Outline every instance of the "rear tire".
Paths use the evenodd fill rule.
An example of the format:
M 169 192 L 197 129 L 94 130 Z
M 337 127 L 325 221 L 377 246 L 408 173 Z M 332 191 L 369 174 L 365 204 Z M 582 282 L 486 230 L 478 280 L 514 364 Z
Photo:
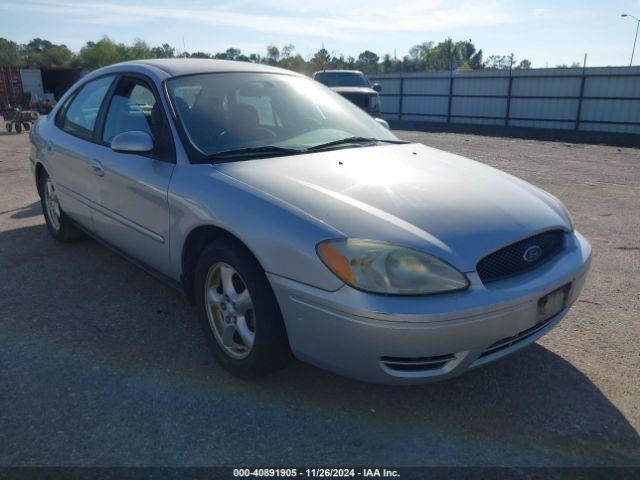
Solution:
M 58 241 L 65 243 L 78 241 L 84 237 L 84 234 L 76 227 L 68 216 L 62 210 L 57 198 L 56 188 L 45 170 L 40 174 L 39 185 L 39 190 L 41 193 L 41 204 L 47 228 L 52 237 Z
M 10 133 L 12 130 L 12 123 L 10 122 L 6 122 L 5 125 L 6 131 Z
M 279 306 L 266 276 L 259 264 L 245 249 L 231 241 L 217 241 L 205 248 L 198 260 L 194 275 L 194 290 L 199 319 L 213 353 L 223 368 L 240 378 L 253 378 L 263 376 L 284 367 L 292 359 L 285 327 Z
M 22 133 L 22 125 L 18 122 L 16 122 L 14 126 L 15 128 L 16 133 Z

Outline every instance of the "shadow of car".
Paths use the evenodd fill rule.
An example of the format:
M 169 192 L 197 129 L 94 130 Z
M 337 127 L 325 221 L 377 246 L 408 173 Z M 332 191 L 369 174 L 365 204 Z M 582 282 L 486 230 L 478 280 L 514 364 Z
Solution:
M 0 250 L 13 252 L 0 258 L 0 315 L 2 380 L 0 430 L 6 441 L 0 451 L 2 465 L 55 464 L 155 465 L 286 464 L 298 463 L 344 465 L 499 465 L 503 466 L 636 465 L 640 462 L 640 440 L 634 428 L 609 399 L 584 374 L 559 355 L 539 345 L 529 346 L 510 360 L 475 369 L 458 378 L 434 384 L 400 387 L 375 385 L 349 380 L 298 362 L 272 376 L 246 383 L 225 372 L 211 357 L 193 314 L 183 297 L 91 240 L 71 246 L 54 243 L 41 225 L 0 232 Z

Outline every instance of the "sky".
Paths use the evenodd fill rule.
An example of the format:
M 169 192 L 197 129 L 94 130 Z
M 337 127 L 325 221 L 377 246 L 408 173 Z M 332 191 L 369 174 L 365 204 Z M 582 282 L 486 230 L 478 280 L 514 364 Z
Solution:
M 381 56 L 386 53 L 403 57 L 413 45 L 426 41 L 438 42 L 448 37 L 458 40 L 471 39 L 486 55 L 514 53 L 518 61 L 527 57 L 536 68 L 581 62 L 586 52 L 588 66 L 629 65 L 637 22 L 629 18 L 621 18 L 621 12 L 640 17 L 640 0 L 526 0 L 516 1 L 494 0 L 371 0 L 359 2 L 347 0 L 240 0 L 218 1 L 192 0 L 119 0 L 111 2 L 92 0 L 0 0 L 0 36 L 22 43 L 38 37 L 65 44 L 76 52 L 89 40 L 97 40 L 106 35 L 116 42 L 132 43 L 138 37 L 153 46 L 167 42 L 178 50 L 219 52 L 231 47 L 240 48 L 243 53 L 265 53 L 266 44 L 295 45 L 296 52 L 307 58 L 323 46 L 332 53 L 356 56 L 367 48 Z M 640 44 L 633 64 L 640 65 Z

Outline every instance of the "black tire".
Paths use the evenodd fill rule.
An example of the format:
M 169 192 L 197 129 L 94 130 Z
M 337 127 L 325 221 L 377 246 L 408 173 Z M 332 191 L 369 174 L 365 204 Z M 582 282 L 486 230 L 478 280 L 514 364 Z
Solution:
M 30 130 L 30 124 L 27 122 L 23 122 L 23 124 L 22 124 L 25 131 L 25 132 L 29 132 Z
M 282 368 L 288 364 L 292 357 L 284 324 L 278 303 L 265 274 L 258 262 L 242 247 L 231 241 L 226 240 L 215 242 L 206 247 L 200 256 L 194 274 L 195 299 L 200 322 L 214 354 L 221 366 L 234 375 L 245 379 L 260 377 Z M 230 266 L 240 275 L 249 292 L 255 313 L 255 339 L 252 347 L 247 356 L 243 358 L 233 358 L 220 344 L 209 321 L 207 310 L 207 297 L 205 291 L 205 284 L 209 270 L 215 265 L 222 262 Z
M 41 205 L 47 228 L 52 237 L 56 240 L 64 243 L 75 242 L 81 239 L 85 236 L 73 223 L 71 219 L 60 209 L 60 214 L 57 227 L 55 222 L 51 219 L 51 214 L 47 205 L 47 183 L 49 177 L 46 171 L 42 171 L 39 180 L 39 190 L 41 198 Z
M 10 133 L 12 130 L 12 123 L 10 122 L 6 122 L 5 126 L 6 130 L 6 131 Z
M 16 122 L 14 126 L 15 128 L 15 132 L 18 133 L 22 133 L 22 127 L 21 123 L 17 122 Z

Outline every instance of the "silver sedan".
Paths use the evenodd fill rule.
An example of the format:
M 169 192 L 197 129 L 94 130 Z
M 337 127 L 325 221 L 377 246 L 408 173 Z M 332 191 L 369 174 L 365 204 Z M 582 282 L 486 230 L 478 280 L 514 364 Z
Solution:
M 58 241 L 75 241 L 88 234 L 125 255 L 151 273 L 183 290 L 194 304 L 215 356 L 227 370 L 242 377 L 254 377 L 282 368 L 292 356 L 354 378 L 383 383 L 414 383 L 448 378 L 507 355 L 538 339 L 559 323 L 581 291 L 590 262 L 591 246 L 574 228 L 568 212 L 557 198 L 519 179 L 469 159 L 398 139 L 384 125 L 324 86 L 298 74 L 264 65 L 223 61 L 182 59 L 127 62 L 98 70 L 81 79 L 32 130 L 30 158 L 49 233 Z

